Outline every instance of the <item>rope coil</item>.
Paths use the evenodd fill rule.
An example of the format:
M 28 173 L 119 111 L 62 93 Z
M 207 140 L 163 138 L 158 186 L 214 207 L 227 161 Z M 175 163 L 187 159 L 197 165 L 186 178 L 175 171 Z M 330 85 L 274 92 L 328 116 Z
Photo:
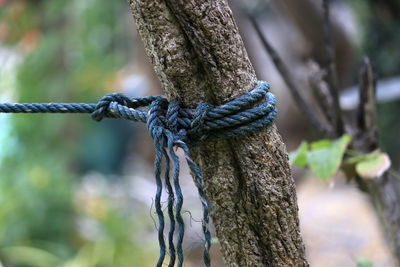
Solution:
M 211 235 L 209 229 L 209 204 L 204 193 L 202 173 L 191 157 L 189 148 L 207 140 L 231 138 L 240 135 L 247 135 L 260 130 L 272 124 L 277 114 L 276 100 L 273 94 L 269 92 L 269 83 L 260 80 L 257 87 L 251 91 L 225 104 L 215 107 L 207 103 L 200 103 L 195 110 L 183 108 L 177 99 L 169 101 L 164 96 L 149 96 L 141 98 L 131 98 L 117 93 L 104 96 L 97 104 L 75 103 L 0 103 L 0 113 L 91 113 L 94 120 L 100 121 L 104 118 L 117 118 L 146 123 L 150 134 L 153 138 L 156 155 L 154 166 L 157 189 L 155 197 L 155 207 L 159 222 L 158 237 L 160 248 L 160 255 L 156 267 L 162 266 L 166 252 L 166 245 L 164 239 L 164 215 L 161 204 L 162 187 L 161 166 L 163 158 L 165 161 L 164 179 L 168 196 L 168 215 L 170 223 L 170 228 L 168 234 L 168 251 L 170 256 L 169 267 L 175 266 L 176 256 L 178 257 L 178 266 L 183 266 L 183 256 L 182 245 L 185 227 L 181 212 L 183 201 L 183 196 L 179 181 L 180 166 L 178 157 L 174 150 L 174 147 L 182 148 L 188 165 L 194 176 L 195 183 L 198 190 L 203 210 L 202 227 L 205 238 L 204 249 L 204 262 L 206 266 L 210 266 L 209 250 L 211 245 Z M 173 240 L 176 222 L 178 227 L 178 233 L 176 247 Z M 170 178 L 171 158 L 173 165 L 172 184 Z

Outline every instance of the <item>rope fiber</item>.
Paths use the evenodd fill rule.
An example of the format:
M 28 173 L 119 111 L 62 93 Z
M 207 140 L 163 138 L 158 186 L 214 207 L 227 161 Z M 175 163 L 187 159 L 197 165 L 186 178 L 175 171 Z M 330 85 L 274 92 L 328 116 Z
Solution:
M 210 266 L 210 258 L 209 251 L 211 244 L 211 235 L 209 229 L 209 212 L 211 206 L 206 197 L 203 188 L 203 178 L 200 169 L 193 161 L 190 154 L 189 148 L 207 140 L 231 138 L 240 135 L 247 135 L 258 131 L 272 124 L 277 114 L 276 100 L 273 94 L 269 92 L 269 83 L 260 80 L 257 87 L 251 91 L 225 104 L 215 107 L 207 103 L 200 103 L 196 109 L 187 109 L 182 107 L 180 102 L 176 99 L 169 101 L 163 96 L 150 96 L 139 98 L 131 98 L 117 93 L 104 96 L 97 104 L 75 103 L 0 103 L 0 113 L 90 113 L 95 121 L 100 121 L 104 118 L 117 118 L 146 123 L 150 134 L 153 139 L 156 153 L 154 168 L 157 188 L 155 198 L 155 207 L 158 219 L 158 237 L 160 249 L 160 254 L 156 267 L 162 267 L 166 253 L 166 244 L 164 238 L 164 230 L 165 224 L 161 201 L 163 185 L 163 178 L 168 196 L 167 211 L 170 223 L 168 235 L 168 251 L 170 258 L 168 266 L 173 267 L 177 258 L 179 267 L 183 266 L 183 254 L 182 245 L 185 227 L 181 212 L 183 203 L 183 196 L 179 181 L 180 168 L 178 155 L 174 152 L 174 147 L 178 147 L 183 150 L 187 163 L 193 175 L 203 209 L 202 228 L 205 238 L 203 255 L 205 266 Z M 174 239 L 176 224 L 178 228 L 178 234 L 175 246 Z M 163 177 L 161 167 L 164 158 L 165 168 Z M 172 184 L 171 182 L 170 171 L 173 163 Z

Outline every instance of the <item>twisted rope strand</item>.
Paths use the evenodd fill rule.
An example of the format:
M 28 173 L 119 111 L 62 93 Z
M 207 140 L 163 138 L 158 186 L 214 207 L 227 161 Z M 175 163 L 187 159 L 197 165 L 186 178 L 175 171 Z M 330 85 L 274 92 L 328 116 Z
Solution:
M 96 104 L 77 103 L 13 103 L 15 104 L 9 103 L 2 103 L 0 106 L 0 113 L 90 113 L 95 112 Z
M 160 147 L 160 142 L 159 138 L 160 134 L 155 134 L 153 138 L 154 139 L 154 143 L 156 154 L 154 165 L 155 175 L 157 188 L 155 198 L 155 205 L 156 211 L 158 218 L 159 223 L 158 232 L 158 237 L 160 249 L 160 253 L 158 261 L 156 267 L 162 267 L 165 256 L 165 252 L 164 229 L 164 216 L 161 205 L 162 187 L 161 175 L 161 171 L 162 153 Z
M 185 227 L 181 212 L 183 203 L 183 196 L 179 181 L 179 177 L 180 167 L 179 158 L 176 154 L 173 148 L 174 144 L 174 139 L 171 133 L 166 129 L 166 133 L 168 140 L 168 147 L 169 151 L 174 163 L 173 177 L 175 192 L 177 200 L 175 206 L 175 216 L 178 223 L 178 235 L 176 249 L 177 247 L 178 263 L 178 267 L 182 267 L 183 263 L 183 253 L 182 246 L 184 234 L 184 229 Z
M 202 228 L 205 239 L 204 245 L 203 256 L 204 262 L 206 267 L 210 267 L 210 259 L 209 250 L 211 246 L 211 235 L 209 229 L 209 208 L 210 206 L 205 195 L 203 188 L 203 183 L 201 170 L 199 168 L 192 160 L 188 146 L 183 142 L 177 140 L 176 145 L 184 150 L 186 160 L 190 169 L 195 177 L 196 185 L 198 189 L 199 194 L 203 210 Z
M 203 178 L 200 169 L 193 161 L 188 148 L 206 140 L 231 138 L 240 135 L 247 135 L 260 130 L 272 124 L 277 114 L 275 96 L 269 92 L 269 84 L 260 80 L 258 86 L 251 91 L 225 104 L 215 107 L 205 103 L 199 104 L 196 109 L 184 109 L 178 100 L 167 101 L 164 96 L 150 96 L 139 98 L 130 98 L 121 94 L 112 94 L 104 96 L 97 104 L 73 103 L 0 103 L 0 113 L 91 113 L 94 120 L 100 121 L 104 118 L 117 118 L 146 123 L 150 134 L 153 138 L 156 155 L 154 165 L 154 171 L 157 188 L 155 196 L 155 207 L 158 219 L 158 238 L 160 250 L 159 258 L 156 267 L 162 267 L 165 258 L 166 248 L 164 237 L 165 222 L 161 203 L 161 199 L 163 186 L 161 177 L 162 161 L 165 157 L 164 179 L 168 198 L 168 214 L 170 225 L 168 236 L 168 247 L 170 256 L 169 267 L 174 267 L 177 254 L 179 267 L 183 265 L 183 254 L 182 245 L 185 226 L 181 213 L 183 202 L 183 196 L 179 181 L 180 164 L 178 155 L 174 151 L 175 146 L 183 150 L 188 165 L 193 175 L 203 209 L 202 228 L 205 237 L 203 255 L 205 266 L 210 267 L 210 258 L 209 251 L 211 244 L 211 235 L 209 229 L 209 219 L 210 205 L 203 190 Z M 178 235 L 175 247 L 174 241 L 175 223 L 178 223 Z M 171 157 L 173 165 L 172 186 L 170 177 L 171 163 Z
M 168 193 L 168 214 L 170 222 L 170 228 L 168 234 L 169 253 L 170 257 L 170 261 L 168 265 L 168 267 L 174 267 L 175 265 L 176 255 L 175 246 L 173 240 L 175 228 L 175 221 L 173 209 L 174 202 L 175 198 L 174 194 L 170 180 L 170 158 L 165 148 L 166 147 L 165 140 L 163 137 L 161 146 L 162 148 L 162 152 L 165 158 L 165 174 L 164 174 L 167 193 Z

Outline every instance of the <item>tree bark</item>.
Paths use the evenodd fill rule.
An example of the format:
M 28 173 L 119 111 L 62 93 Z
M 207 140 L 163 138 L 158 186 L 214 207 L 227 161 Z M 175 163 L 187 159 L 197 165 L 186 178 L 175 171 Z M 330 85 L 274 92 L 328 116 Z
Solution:
M 291 176 L 286 149 L 274 125 L 262 131 L 248 136 L 225 140 L 211 141 L 190 150 L 194 159 L 203 172 L 205 194 L 213 206 L 211 215 L 221 247 L 226 266 L 308 266 L 299 226 L 297 201 L 294 182 Z M 129 0 L 130 6 L 138 30 L 157 75 L 168 98 L 179 98 L 185 107 L 194 107 L 204 101 L 218 106 L 253 89 L 257 84 L 257 77 L 249 60 L 227 2 L 223 0 Z

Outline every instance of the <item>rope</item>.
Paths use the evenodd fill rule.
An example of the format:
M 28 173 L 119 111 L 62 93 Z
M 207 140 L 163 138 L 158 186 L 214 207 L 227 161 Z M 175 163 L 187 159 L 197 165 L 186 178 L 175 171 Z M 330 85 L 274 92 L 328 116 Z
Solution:
M 274 95 L 269 92 L 269 83 L 260 80 L 258 86 L 251 91 L 225 104 L 215 107 L 203 102 L 195 109 L 182 108 L 179 100 L 168 100 L 162 96 L 149 96 L 141 98 L 130 98 L 121 94 L 112 94 L 104 96 L 97 104 L 73 103 L 0 103 L 0 113 L 91 113 L 94 120 L 100 121 L 104 118 L 117 118 L 146 123 L 153 140 L 156 153 L 154 167 L 157 189 L 155 197 L 155 207 L 159 223 L 158 236 L 160 251 L 157 267 L 163 266 L 166 250 L 164 235 L 165 222 L 161 202 L 163 185 L 161 171 L 162 160 L 165 160 L 164 178 L 168 197 L 168 206 L 167 210 L 170 223 L 168 235 L 168 252 L 170 256 L 169 267 L 174 267 L 177 256 L 179 267 L 183 266 L 183 254 L 182 245 L 185 227 L 181 212 L 183 201 L 183 196 L 179 181 L 180 168 L 178 155 L 174 152 L 174 147 L 180 147 L 183 151 L 188 165 L 194 176 L 195 184 L 198 190 L 203 210 L 202 229 L 205 237 L 203 254 L 205 266 L 210 266 L 210 258 L 209 251 L 211 244 L 211 235 L 209 229 L 209 211 L 211 206 L 204 193 L 202 173 L 191 157 L 189 148 L 207 140 L 231 138 L 240 135 L 247 135 L 260 130 L 271 124 L 277 115 L 276 102 Z M 174 242 L 174 237 L 176 222 L 178 227 L 176 246 Z M 170 180 L 171 157 L 173 165 L 172 185 Z

